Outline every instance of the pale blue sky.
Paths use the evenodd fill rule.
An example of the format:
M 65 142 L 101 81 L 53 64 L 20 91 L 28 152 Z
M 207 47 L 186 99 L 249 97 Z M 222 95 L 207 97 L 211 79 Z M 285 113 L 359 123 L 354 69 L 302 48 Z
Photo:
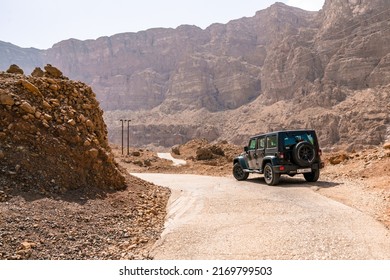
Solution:
M 83 40 L 96 38 L 124 32 L 136 32 L 155 27 L 170 27 L 175 28 L 182 24 L 189 24 L 198 26 L 204 29 L 212 23 L 223 23 L 246 16 L 253 16 L 255 12 L 266 8 L 276 2 L 275 0 L 136 0 L 60 0 L 0 0 L 0 41 L 8 42 L 23 47 L 33 47 L 41 49 L 50 48 L 54 43 L 71 38 Z M 312 11 L 321 9 L 325 0 L 279 0 L 289 5 Z

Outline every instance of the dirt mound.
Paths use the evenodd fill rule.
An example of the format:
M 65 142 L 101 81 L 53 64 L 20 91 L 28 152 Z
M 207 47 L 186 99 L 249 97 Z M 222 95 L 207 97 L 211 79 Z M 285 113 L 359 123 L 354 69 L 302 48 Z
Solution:
M 242 147 L 236 145 L 230 144 L 226 141 L 220 141 L 216 143 L 209 143 L 209 141 L 205 139 L 194 139 L 182 145 L 179 145 L 172 148 L 172 152 L 176 157 L 181 158 L 188 160 L 192 160 L 205 161 L 209 160 L 218 159 L 230 161 L 242 151 Z
M 177 145 L 172 148 L 172 153 L 174 157 L 187 160 L 187 165 L 183 166 L 181 172 L 219 176 L 222 176 L 227 174 L 231 174 L 231 170 L 233 159 L 242 152 L 242 147 L 226 142 L 228 141 L 210 142 L 205 139 L 193 139 L 182 145 Z
M 47 65 L 42 75 L 28 76 L 20 74 L 0 72 L 0 190 L 5 198 L 17 190 L 27 191 L 31 190 L 42 194 L 53 193 L 63 193 L 71 189 L 87 188 L 94 187 L 106 190 L 115 190 L 125 188 L 125 179 L 114 160 L 107 139 L 107 130 L 102 116 L 102 112 L 91 88 L 83 83 L 69 80 L 57 68 Z

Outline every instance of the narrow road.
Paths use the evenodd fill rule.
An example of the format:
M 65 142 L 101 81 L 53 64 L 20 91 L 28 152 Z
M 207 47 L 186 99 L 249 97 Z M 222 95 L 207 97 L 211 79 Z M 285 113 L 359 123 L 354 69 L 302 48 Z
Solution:
M 330 187 L 330 183 L 320 182 L 310 185 L 302 180 L 287 179 L 278 186 L 272 187 L 266 185 L 261 177 L 239 182 L 232 178 L 174 174 L 132 174 L 155 184 L 171 188 L 172 194 L 168 207 L 168 213 L 164 232 L 152 252 L 153 258 L 170 260 L 177 259 L 285 259 L 390 259 L 390 232 L 381 224 L 366 214 L 320 195 L 313 190 L 314 186 Z
M 184 160 L 174 158 L 171 154 L 172 153 L 157 153 L 157 156 L 160 158 L 169 160 L 173 162 L 172 165 L 176 166 L 185 165 L 186 163 L 186 161 Z

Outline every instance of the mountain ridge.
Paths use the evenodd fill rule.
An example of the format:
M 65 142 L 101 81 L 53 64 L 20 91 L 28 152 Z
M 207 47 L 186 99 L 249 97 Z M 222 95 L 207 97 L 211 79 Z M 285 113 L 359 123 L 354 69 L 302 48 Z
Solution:
M 390 80 L 389 54 L 390 50 L 386 43 L 390 38 L 387 16 L 390 9 L 390 3 L 384 1 L 326 0 L 322 11 L 310 12 L 277 3 L 264 10 L 256 12 L 255 16 L 233 20 L 225 24 L 214 24 L 204 29 L 193 26 L 183 25 L 175 29 L 157 28 L 135 33 L 123 33 L 86 41 L 72 39 L 60 42 L 42 53 L 42 61 L 57 66 L 69 77 L 84 81 L 93 87 L 102 106 L 112 142 L 120 143 L 120 119 L 132 117 L 130 139 L 137 145 L 168 146 L 172 144 L 180 144 L 196 136 L 214 140 L 223 138 L 241 144 L 248 135 L 266 130 L 274 130 L 286 127 L 305 128 L 309 126 L 318 128 L 324 146 L 345 145 L 375 145 L 387 139 L 389 122 L 387 97 Z M 369 121 L 360 120 L 348 133 L 347 126 L 342 120 L 347 112 L 337 110 L 347 104 L 354 104 L 351 100 L 360 101 L 359 95 L 370 97 L 369 91 L 382 102 L 378 112 L 374 101 L 370 102 L 360 112 L 368 110 Z M 350 141 L 350 134 L 359 136 L 359 140 Z M 333 125 L 328 128 L 323 126 L 324 121 Z M 358 114 L 354 118 L 361 119 L 368 118 Z M 308 114 L 297 119 L 302 112 Z M 256 127 L 247 123 L 256 123 Z

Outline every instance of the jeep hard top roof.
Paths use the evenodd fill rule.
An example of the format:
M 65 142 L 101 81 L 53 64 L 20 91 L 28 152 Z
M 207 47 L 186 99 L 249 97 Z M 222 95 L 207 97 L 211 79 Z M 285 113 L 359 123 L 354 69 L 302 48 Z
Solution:
M 315 132 L 315 130 L 313 129 L 298 129 L 294 130 L 283 130 L 275 131 L 264 133 L 258 134 L 250 137 L 252 140 L 252 138 L 256 138 L 262 136 L 274 134 L 285 133 L 302 132 Z

